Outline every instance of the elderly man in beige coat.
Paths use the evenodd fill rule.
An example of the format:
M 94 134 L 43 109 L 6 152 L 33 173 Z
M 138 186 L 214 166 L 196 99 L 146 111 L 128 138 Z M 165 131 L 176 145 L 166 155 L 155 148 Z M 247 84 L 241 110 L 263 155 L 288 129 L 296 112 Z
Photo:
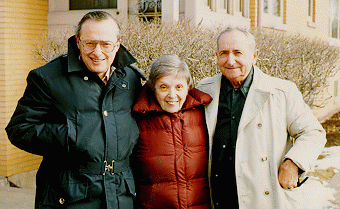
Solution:
M 212 194 L 213 208 L 244 208 L 251 209 L 280 208 L 284 209 L 309 208 L 308 203 L 303 199 L 311 189 L 302 189 L 308 187 L 308 183 L 302 184 L 304 174 L 310 170 L 318 156 L 322 151 L 326 142 L 325 132 L 303 99 L 295 84 L 285 80 L 268 76 L 255 66 L 259 52 L 256 48 L 254 37 L 247 31 L 235 28 L 228 28 L 220 34 L 217 41 L 218 49 L 216 53 L 218 63 L 221 73 L 213 77 L 204 79 L 199 83 L 197 88 L 213 96 L 213 102 L 206 106 L 206 118 L 209 134 L 209 165 L 210 183 Z M 229 93 L 223 93 L 230 89 Z M 224 123 L 220 127 L 219 123 Z

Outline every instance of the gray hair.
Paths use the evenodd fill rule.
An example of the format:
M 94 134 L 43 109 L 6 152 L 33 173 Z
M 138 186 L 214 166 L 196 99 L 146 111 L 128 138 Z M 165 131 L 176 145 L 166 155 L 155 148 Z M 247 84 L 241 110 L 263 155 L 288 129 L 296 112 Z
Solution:
M 256 41 L 254 36 L 247 30 L 236 27 L 229 27 L 227 28 L 220 33 L 217 39 L 217 50 L 219 50 L 219 41 L 222 36 L 227 33 L 234 31 L 238 31 L 244 34 L 249 40 L 249 45 L 250 49 L 251 49 L 255 50 L 256 48 Z
M 148 83 L 151 89 L 154 91 L 157 80 L 165 76 L 172 75 L 178 76 L 182 76 L 186 78 L 188 83 L 189 90 L 193 89 L 193 81 L 188 65 L 176 55 L 174 54 L 166 54 L 168 55 L 163 55 L 154 61 L 151 66 Z
M 121 38 L 121 29 L 116 19 L 114 19 L 112 15 L 107 12 L 103 11 L 93 11 L 84 15 L 83 17 L 78 24 L 75 35 L 79 38 L 81 34 L 81 30 L 83 25 L 87 20 L 100 21 L 105 20 L 112 19 L 113 21 L 116 25 L 118 30 L 117 33 L 117 37 L 119 41 Z

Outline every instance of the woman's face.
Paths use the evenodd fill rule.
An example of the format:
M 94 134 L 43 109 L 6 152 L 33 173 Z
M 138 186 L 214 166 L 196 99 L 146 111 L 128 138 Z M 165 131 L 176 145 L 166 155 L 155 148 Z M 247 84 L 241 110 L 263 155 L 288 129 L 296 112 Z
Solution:
M 170 113 L 175 113 L 182 109 L 182 107 L 185 101 L 188 94 L 189 89 L 187 81 L 187 79 L 182 76 L 168 75 L 162 77 L 156 81 L 154 89 L 155 89 L 155 95 L 158 102 L 163 110 Z

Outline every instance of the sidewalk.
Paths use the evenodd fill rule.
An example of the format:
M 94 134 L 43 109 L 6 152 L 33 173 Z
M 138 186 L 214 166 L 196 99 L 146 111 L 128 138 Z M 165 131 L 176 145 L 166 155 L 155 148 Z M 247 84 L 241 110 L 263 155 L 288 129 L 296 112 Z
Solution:
M 35 190 L 26 189 L 9 187 L 5 186 L 0 186 L 0 208 L 3 209 L 32 209 L 34 208 Z

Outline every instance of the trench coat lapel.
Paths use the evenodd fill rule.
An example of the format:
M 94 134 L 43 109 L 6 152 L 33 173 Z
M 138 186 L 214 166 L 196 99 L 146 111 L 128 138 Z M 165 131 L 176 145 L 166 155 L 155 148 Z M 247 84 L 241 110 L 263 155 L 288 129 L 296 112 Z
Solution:
M 271 93 L 270 85 L 269 83 L 265 83 L 265 79 L 263 79 L 264 73 L 261 72 L 255 65 L 254 68 L 254 73 L 253 82 L 249 91 L 244 107 L 239 126 L 238 131 L 239 132 L 245 128 L 255 117 L 260 111 L 261 109 L 267 101 L 268 100 Z
M 210 83 L 206 83 L 207 88 L 208 86 L 208 91 L 204 90 L 204 86 L 202 86 L 204 92 L 208 92 L 213 99 L 211 103 L 206 106 L 205 110 L 207 125 L 210 141 L 210 147 L 212 144 L 212 137 L 214 133 L 216 125 L 217 119 L 219 100 L 219 99 L 221 84 L 222 74 L 220 73 L 212 79 Z

